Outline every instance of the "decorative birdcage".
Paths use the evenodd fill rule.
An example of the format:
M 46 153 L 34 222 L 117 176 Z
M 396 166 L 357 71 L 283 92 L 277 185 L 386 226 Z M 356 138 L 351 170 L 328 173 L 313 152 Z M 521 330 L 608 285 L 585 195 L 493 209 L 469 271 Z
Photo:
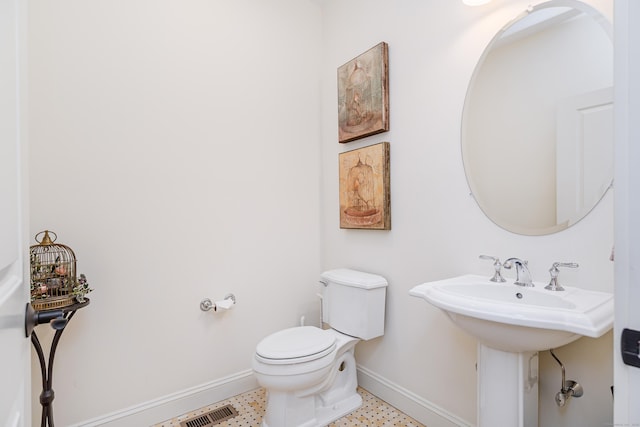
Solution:
M 35 235 L 35 240 L 39 243 L 30 247 L 31 283 L 31 304 L 35 310 L 50 310 L 64 307 L 74 304 L 76 300 L 81 300 L 89 290 L 84 275 L 81 275 L 80 280 L 76 277 L 76 258 L 72 249 L 62 244 L 53 243 L 58 239 L 56 233 L 46 230 Z M 52 240 L 50 235 L 54 236 Z M 37 239 L 42 236 L 41 240 Z

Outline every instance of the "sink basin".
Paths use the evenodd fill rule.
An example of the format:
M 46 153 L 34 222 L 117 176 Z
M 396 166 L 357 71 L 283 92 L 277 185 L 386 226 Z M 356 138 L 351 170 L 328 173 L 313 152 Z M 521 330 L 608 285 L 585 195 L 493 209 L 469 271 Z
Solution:
M 613 295 L 609 293 L 584 290 L 579 288 L 564 286 L 565 291 L 551 291 L 543 289 L 547 284 L 536 283 L 534 288 L 517 286 L 510 282 L 500 283 L 491 282 L 487 277 L 474 275 L 465 275 L 449 279 L 421 284 L 411 289 L 410 295 L 421 298 L 444 311 L 455 324 L 487 346 L 499 350 L 516 353 L 545 350 L 562 346 L 585 336 L 596 338 L 601 336 L 612 328 L 614 316 Z

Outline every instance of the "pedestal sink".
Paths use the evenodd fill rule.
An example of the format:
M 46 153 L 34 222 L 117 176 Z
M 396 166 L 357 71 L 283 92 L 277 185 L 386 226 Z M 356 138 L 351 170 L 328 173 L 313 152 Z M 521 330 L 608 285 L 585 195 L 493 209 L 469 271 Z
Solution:
M 421 284 L 411 289 L 410 295 L 421 298 L 444 311 L 455 324 L 478 340 L 478 427 L 508 426 L 519 427 L 537 427 L 537 373 L 538 367 L 537 352 L 565 345 L 584 336 L 596 338 L 603 335 L 612 328 L 614 315 L 612 294 L 565 286 L 565 291 L 550 291 L 544 289 L 545 284 L 538 283 L 532 288 L 516 286 L 510 283 L 496 283 L 483 276 L 465 275 L 449 279 Z

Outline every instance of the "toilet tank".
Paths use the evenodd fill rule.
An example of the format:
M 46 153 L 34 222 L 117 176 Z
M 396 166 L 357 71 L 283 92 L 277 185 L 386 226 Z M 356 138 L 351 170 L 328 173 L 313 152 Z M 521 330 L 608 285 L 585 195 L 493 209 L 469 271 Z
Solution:
M 387 281 L 381 276 L 349 269 L 337 269 L 327 271 L 321 274 L 322 308 L 322 320 L 336 330 L 342 333 L 365 340 L 371 339 L 384 335 L 385 304 Z

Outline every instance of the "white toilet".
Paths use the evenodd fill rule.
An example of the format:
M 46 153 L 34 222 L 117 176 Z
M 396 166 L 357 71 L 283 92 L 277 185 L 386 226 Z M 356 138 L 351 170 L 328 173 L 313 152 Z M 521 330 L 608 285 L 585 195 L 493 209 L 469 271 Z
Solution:
M 311 326 L 303 326 L 286 329 L 267 336 L 257 346 L 252 365 L 258 382 L 267 392 L 267 405 L 262 427 L 322 427 L 358 408 L 363 402 L 357 391 L 356 365 L 354 355 L 355 346 L 359 340 L 369 340 L 383 335 L 387 281 L 382 276 L 346 269 L 325 271 L 321 276 L 322 292 L 322 320 L 332 328 L 326 330 Z

